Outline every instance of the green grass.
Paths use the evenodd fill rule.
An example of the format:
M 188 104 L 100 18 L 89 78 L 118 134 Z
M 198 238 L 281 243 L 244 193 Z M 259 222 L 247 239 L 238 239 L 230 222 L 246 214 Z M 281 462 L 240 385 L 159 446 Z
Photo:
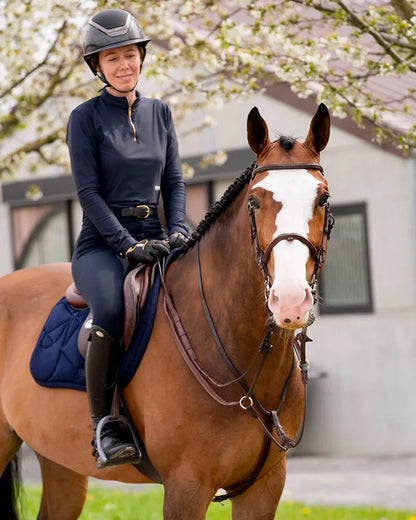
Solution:
M 162 488 L 148 492 L 128 492 L 95 486 L 90 488 L 80 520 L 162 520 L 162 509 L 163 493 Z M 356 507 L 352 508 L 336 507 L 308 506 L 304 504 L 287 501 L 281 503 L 276 516 L 276 520 L 416 520 L 416 512 L 394 511 L 383 509 Z M 37 517 L 40 500 L 40 487 L 26 487 L 22 490 L 21 507 L 21 520 L 31 520 Z M 207 520 L 231 520 L 231 505 L 228 500 L 224 505 L 218 504 L 212 504 L 207 515 Z

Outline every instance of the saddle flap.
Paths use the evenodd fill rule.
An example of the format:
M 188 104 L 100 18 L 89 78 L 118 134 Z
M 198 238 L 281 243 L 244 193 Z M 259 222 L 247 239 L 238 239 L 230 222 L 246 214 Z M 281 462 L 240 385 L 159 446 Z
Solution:
M 125 278 L 123 290 L 124 296 L 124 313 L 123 340 L 126 350 L 127 350 L 137 328 L 139 319 L 140 312 L 146 304 L 152 284 L 152 266 L 148 264 L 141 264 L 129 272 Z M 79 310 L 88 308 L 88 305 L 73 282 L 66 290 L 65 298 L 70 305 L 75 309 Z M 81 328 L 78 343 L 80 354 L 85 357 L 89 334 L 92 321 L 92 314 L 90 313 L 86 318 Z
M 125 313 L 124 320 L 123 339 L 126 349 L 129 346 L 135 331 L 138 323 L 140 310 L 143 308 L 147 300 L 151 285 L 151 280 L 152 266 L 148 264 L 141 264 L 127 274 L 124 283 L 124 309 Z

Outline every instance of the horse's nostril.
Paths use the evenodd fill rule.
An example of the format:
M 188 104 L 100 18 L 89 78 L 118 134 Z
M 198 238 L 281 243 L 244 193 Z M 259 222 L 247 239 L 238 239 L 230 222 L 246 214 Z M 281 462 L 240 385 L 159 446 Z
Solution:
M 284 322 L 288 324 L 292 322 L 291 321 L 289 318 L 285 318 L 287 319 L 284 319 Z
M 275 292 L 274 294 L 274 298 L 277 304 L 278 302 L 279 304 L 279 299 L 277 295 L 276 294 Z

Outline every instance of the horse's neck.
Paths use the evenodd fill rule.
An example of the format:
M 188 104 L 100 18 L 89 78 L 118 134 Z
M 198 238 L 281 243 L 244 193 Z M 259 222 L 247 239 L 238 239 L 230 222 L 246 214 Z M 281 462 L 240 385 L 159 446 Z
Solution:
M 241 323 L 246 318 L 251 317 L 251 329 L 254 333 L 253 321 L 259 324 L 259 330 L 263 329 L 267 316 L 264 304 L 264 283 L 259 269 L 255 261 L 254 250 L 251 240 L 249 226 L 236 217 L 225 222 L 219 222 L 202 242 L 200 248 L 201 272 L 205 293 L 212 307 L 212 311 L 219 328 L 228 329 L 230 334 L 237 335 L 241 334 L 246 335 L 247 331 L 242 329 L 250 322 Z M 243 327 L 239 326 L 240 322 Z
M 265 301 L 263 275 L 255 260 L 255 249 L 251 240 L 250 225 L 245 204 L 240 204 L 217 221 L 203 238 L 199 246 L 200 252 L 201 278 L 205 297 L 215 328 L 227 353 L 242 373 L 252 362 L 267 330 L 268 316 Z M 192 310 L 200 329 L 206 330 L 202 337 L 210 338 L 198 354 L 206 363 L 213 362 L 216 371 L 222 370 L 224 376 L 230 375 L 224 363 L 218 363 L 219 355 L 201 301 L 201 296 L 197 287 L 197 277 L 191 276 L 190 283 L 194 286 L 189 288 L 195 301 Z M 291 359 L 291 333 L 278 328 L 273 337 L 274 351 L 264 369 L 264 379 L 270 381 L 277 371 L 287 372 Z M 188 268 L 188 275 L 193 270 L 196 276 L 197 255 L 195 247 L 187 259 L 191 262 Z

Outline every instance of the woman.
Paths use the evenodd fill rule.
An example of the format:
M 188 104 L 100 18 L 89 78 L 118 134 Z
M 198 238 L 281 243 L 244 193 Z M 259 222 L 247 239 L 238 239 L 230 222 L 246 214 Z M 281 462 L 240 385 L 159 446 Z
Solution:
M 185 190 L 175 132 L 170 110 L 162 101 L 141 97 L 136 88 L 149 40 L 145 38 L 141 27 L 131 14 L 123 10 L 111 9 L 95 15 L 89 22 L 84 33 L 84 58 L 91 69 L 105 84 L 101 94 L 75 108 L 68 121 L 67 138 L 72 172 L 83 213 L 82 227 L 72 259 L 72 270 L 75 283 L 93 311 L 93 322 L 85 365 L 88 400 L 94 427 L 93 450 L 98 468 L 105 467 L 97 451 L 96 429 L 100 421 L 110 414 L 118 368 L 123 352 L 121 344 L 123 321 L 123 283 L 127 269 L 140 263 L 151 263 L 169 253 L 171 247 L 181 247 L 186 241 L 188 230 L 185 219 Z M 103 427 L 99 441 L 110 465 L 136 461 L 140 458 L 130 437 L 125 435 L 120 424 L 112 422 Z M 168 235 L 168 239 L 158 217 L 157 209 L 160 193 L 163 199 Z

